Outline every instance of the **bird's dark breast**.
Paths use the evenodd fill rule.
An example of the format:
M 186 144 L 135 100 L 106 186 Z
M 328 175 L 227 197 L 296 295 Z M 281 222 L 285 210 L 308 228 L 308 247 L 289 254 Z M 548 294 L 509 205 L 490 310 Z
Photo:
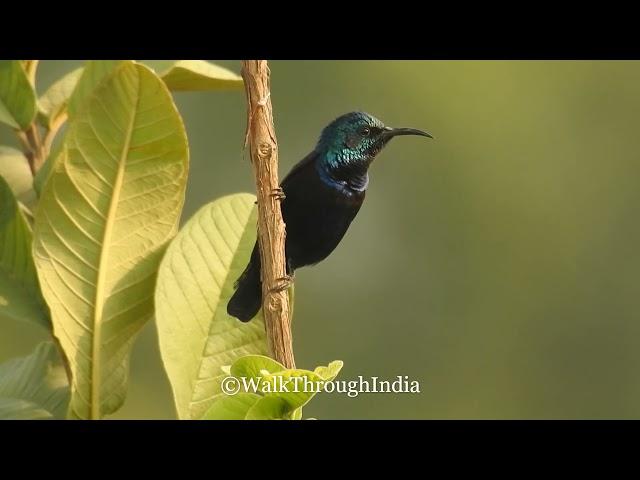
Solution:
M 329 185 L 318 176 L 314 169 L 306 169 L 288 181 L 284 180 L 282 187 L 286 196 L 282 204 L 283 219 L 286 225 L 286 254 L 290 269 L 295 269 L 303 266 L 315 264 L 326 258 L 338 245 L 363 203 L 365 192 L 343 191 L 339 188 Z

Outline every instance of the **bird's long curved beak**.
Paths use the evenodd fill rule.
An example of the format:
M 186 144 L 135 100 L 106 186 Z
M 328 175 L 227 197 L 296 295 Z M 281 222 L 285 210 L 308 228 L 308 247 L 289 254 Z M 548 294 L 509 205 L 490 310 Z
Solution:
M 387 140 L 392 138 L 396 136 L 407 135 L 413 135 L 422 136 L 430 138 L 434 138 L 430 133 L 420 130 L 412 128 L 397 128 L 385 127 L 383 135 Z

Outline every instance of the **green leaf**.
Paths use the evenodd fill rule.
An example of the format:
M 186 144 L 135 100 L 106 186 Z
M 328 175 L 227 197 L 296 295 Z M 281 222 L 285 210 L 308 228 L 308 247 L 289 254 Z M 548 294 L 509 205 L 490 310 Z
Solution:
M 68 101 L 68 112 L 70 117 L 74 116 L 79 111 L 83 104 L 89 97 L 93 93 L 96 88 L 108 75 L 125 62 L 120 60 L 89 60 L 86 64 Z
M 178 61 L 166 60 L 159 61 L 146 61 L 145 63 L 152 67 L 165 82 L 170 89 L 176 91 L 201 91 L 224 90 L 240 90 L 244 87 L 242 77 L 229 70 L 209 62 L 198 60 L 182 60 Z
M 235 377 L 257 378 L 263 376 L 264 371 L 271 373 L 279 372 L 286 369 L 283 365 L 269 357 L 261 355 L 246 355 L 236 360 L 232 365 L 230 370 L 230 374 Z
M 42 95 L 38 101 L 39 111 L 39 119 L 42 124 L 50 128 L 59 122 L 64 118 L 69 100 L 83 72 L 83 68 L 79 68 L 68 73 L 49 87 L 49 89 Z
M 262 396 L 252 393 L 247 393 L 241 392 L 232 396 L 228 396 L 221 394 L 201 418 L 203 420 L 244 420 L 248 412 L 255 403 L 261 400 Z
M 99 418 L 118 409 L 125 399 L 129 356 L 134 337 L 153 313 L 153 293 L 158 264 L 169 239 L 175 234 L 184 200 L 188 166 L 187 140 L 180 116 L 164 83 L 146 67 L 126 61 L 104 80 L 69 124 L 60 156 L 54 164 L 37 209 L 34 232 L 34 257 L 43 292 L 51 311 L 55 334 L 69 359 L 73 377 L 70 416 L 82 418 Z
M 254 380 L 250 385 L 255 385 L 260 393 L 262 385 L 262 378 L 267 374 L 281 371 L 286 369 L 283 365 L 271 358 L 263 355 L 245 355 L 234 361 L 229 370 L 228 374 L 237 378 L 245 378 L 249 381 Z M 249 388 L 255 388 L 252 386 Z
M 0 366 L 0 420 L 13 419 L 61 419 L 65 416 L 69 399 L 69 389 L 66 373 L 58 352 L 53 342 L 42 342 L 30 356 L 7 361 Z
M 34 90 L 19 60 L 0 60 L 0 121 L 16 129 L 25 129 L 30 125 L 36 114 L 36 98 Z
M 221 393 L 219 381 L 226 376 L 221 370 L 222 366 L 231 364 L 239 357 L 250 354 L 266 354 L 267 349 L 263 318 L 261 313 L 248 323 L 243 323 L 225 313 L 227 304 L 234 290 L 233 285 L 246 266 L 256 239 L 257 210 L 254 205 L 255 197 L 249 194 L 237 194 L 221 198 L 201 208 L 185 225 L 171 243 L 159 269 L 156 291 L 156 316 L 161 354 L 173 391 L 179 418 L 188 419 L 200 418 L 213 402 L 214 395 Z
M 343 362 L 338 360 L 331 363 L 327 366 L 318 367 L 313 371 L 298 369 L 289 369 L 263 376 L 263 383 L 274 382 L 281 376 L 285 380 L 292 380 L 287 386 L 289 391 L 273 393 L 267 393 L 264 397 L 264 401 L 255 405 L 253 409 L 248 412 L 248 418 L 261 419 L 266 416 L 275 415 L 280 416 L 268 418 L 300 418 L 302 413 L 297 411 L 307 404 L 321 389 L 324 382 L 332 381 L 337 375 L 343 366 Z M 312 382 L 313 386 L 309 387 L 304 385 L 311 385 Z M 275 397 L 279 400 L 270 400 Z
M 286 387 L 290 390 L 285 392 L 269 393 L 264 396 L 268 397 L 275 396 L 282 400 L 287 405 L 286 413 L 291 413 L 296 409 L 304 406 L 314 397 L 320 387 L 315 387 L 325 381 L 325 379 L 311 371 L 299 369 L 290 369 L 268 375 L 263 376 L 263 382 L 268 382 L 272 383 L 276 381 L 277 377 L 281 377 L 285 380 L 291 380 L 292 383 Z M 305 386 L 305 378 L 308 382 L 312 382 L 314 386 L 310 388 Z
M 247 355 L 236 360 L 230 367 L 230 374 L 238 379 L 240 393 L 233 395 L 217 394 L 212 398 L 213 402 L 202 418 L 207 419 L 222 419 L 229 415 L 232 419 L 263 420 L 283 419 L 296 420 L 302 419 L 302 408 L 322 389 L 325 382 L 333 380 L 343 366 L 343 361 L 335 361 L 326 366 L 317 367 L 314 371 L 299 369 L 281 369 L 281 365 L 270 358 L 258 355 Z M 243 397 L 239 402 L 232 399 L 248 393 L 253 397 Z M 243 392 L 245 386 L 254 392 Z M 251 380 L 258 379 L 259 383 Z
M 321 377 L 325 380 L 330 381 L 334 379 L 339 373 L 343 366 L 343 361 L 337 360 L 332 362 L 327 366 L 320 366 L 315 368 L 313 372 Z
M 292 410 L 287 402 L 283 398 L 276 394 L 269 394 L 262 397 L 251 406 L 248 410 L 245 417 L 246 420 L 269 420 L 288 419 L 292 412 Z
M 8 147 L 0 146 L 0 174 L 6 181 L 10 187 L 18 201 L 30 207 L 34 205 L 37 199 L 33 186 L 33 177 L 27 160 L 23 153 L 18 150 Z
M 32 242 L 32 234 L 28 222 L 15 199 L 12 191 L 4 179 L 0 176 L 0 318 L 7 318 L 24 321 L 30 321 L 50 329 L 47 309 L 41 295 L 31 252 Z

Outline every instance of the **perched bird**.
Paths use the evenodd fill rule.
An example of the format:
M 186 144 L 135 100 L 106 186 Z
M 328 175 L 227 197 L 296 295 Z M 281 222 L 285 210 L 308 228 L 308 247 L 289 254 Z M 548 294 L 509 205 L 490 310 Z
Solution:
M 368 169 L 375 157 L 393 137 L 404 135 L 418 135 L 433 138 L 428 132 L 410 128 L 388 128 L 379 120 L 364 112 L 352 112 L 340 116 L 324 129 L 314 150 L 292 168 L 281 184 L 282 194 L 281 210 L 286 229 L 285 251 L 287 274 L 291 276 L 297 268 L 315 264 L 323 260 L 336 248 L 362 205 L 369 181 Z M 256 242 L 248 265 L 236 283 L 236 289 L 227 306 L 228 314 L 244 322 L 251 320 L 260 310 L 262 301 L 259 246 Z

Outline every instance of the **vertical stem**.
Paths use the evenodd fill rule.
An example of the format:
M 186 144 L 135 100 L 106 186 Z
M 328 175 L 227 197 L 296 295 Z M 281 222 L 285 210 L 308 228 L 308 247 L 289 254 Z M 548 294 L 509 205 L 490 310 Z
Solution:
M 19 140 L 31 171 L 32 176 L 36 175 L 37 171 L 35 167 L 33 147 L 30 140 L 27 135 L 25 131 L 19 130 L 15 130 L 16 135 Z
M 34 174 L 40 169 L 44 162 L 46 153 L 45 153 L 38 128 L 38 126 L 35 121 L 31 125 L 25 132 L 28 140 L 32 147 L 32 170 Z
M 25 130 L 17 130 L 16 133 L 23 147 L 24 154 L 27 158 L 33 177 L 41 167 L 45 160 L 48 152 L 45 148 L 41 139 L 38 125 L 35 119 Z M 31 85 L 35 91 L 36 72 L 39 62 L 38 60 L 25 60 L 22 65 Z
M 258 210 L 258 235 L 261 258 L 261 270 L 263 305 L 266 332 L 270 349 L 273 357 L 288 368 L 295 368 L 293 350 L 288 295 L 288 291 L 277 288 L 286 276 L 285 259 L 285 225 L 281 214 L 280 201 L 273 193 L 279 188 L 278 173 L 278 154 L 270 96 L 270 71 L 266 60 L 246 60 L 241 62 L 248 107 L 248 114 L 246 142 L 249 145 L 256 185 Z

